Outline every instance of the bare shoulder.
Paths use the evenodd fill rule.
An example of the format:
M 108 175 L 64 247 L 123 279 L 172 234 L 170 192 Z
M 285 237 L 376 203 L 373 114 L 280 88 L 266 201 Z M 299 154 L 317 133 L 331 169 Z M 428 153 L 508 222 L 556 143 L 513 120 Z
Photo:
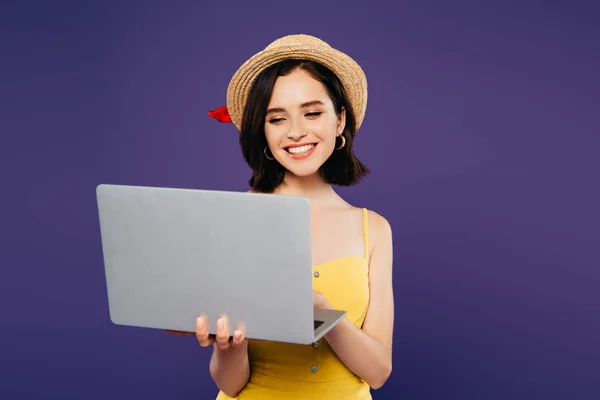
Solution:
M 369 261 L 369 277 L 373 280 L 373 284 L 377 286 L 377 282 L 391 282 L 391 277 L 394 260 L 394 246 L 392 238 L 392 227 L 385 217 L 373 211 L 369 210 L 369 232 L 371 239 L 370 249 L 371 253 L 371 257 Z
M 392 235 L 392 231 L 391 226 L 387 219 L 378 213 L 372 210 L 368 210 L 369 227 L 369 231 L 373 239 L 374 245 L 377 245 L 377 243 L 386 242 L 390 242 Z

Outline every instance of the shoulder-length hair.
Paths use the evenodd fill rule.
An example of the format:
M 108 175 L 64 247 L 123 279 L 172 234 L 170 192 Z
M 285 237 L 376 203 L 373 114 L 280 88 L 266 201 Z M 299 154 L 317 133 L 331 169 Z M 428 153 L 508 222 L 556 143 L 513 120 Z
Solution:
M 327 183 L 343 186 L 350 186 L 356 184 L 363 177 L 369 173 L 369 169 L 357 159 L 353 152 L 353 141 L 356 131 L 355 117 L 343 87 L 339 79 L 332 71 L 321 64 L 308 60 L 285 60 L 269 67 L 259 75 L 250 91 L 243 113 L 241 124 L 240 144 L 244 158 L 252 170 L 252 175 L 248 183 L 254 191 L 268 193 L 272 192 L 283 182 L 285 174 L 285 168 L 275 160 L 267 159 L 264 152 L 267 144 L 264 128 L 267 108 L 271 98 L 275 82 L 278 77 L 287 75 L 297 69 L 302 69 L 324 85 L 333 104 L 335 112 L 339 116 L 344 108 L 346 112 L 346 124 L 343 132 L 346 142 L 342 150 L 335 150 L 318 171 Z

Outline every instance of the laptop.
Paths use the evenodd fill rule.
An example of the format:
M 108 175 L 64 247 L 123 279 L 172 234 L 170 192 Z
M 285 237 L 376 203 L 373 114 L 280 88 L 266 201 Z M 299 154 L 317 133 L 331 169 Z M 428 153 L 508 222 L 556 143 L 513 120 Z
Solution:
M 223 314 L 228 316 L 230 335 L 239 323 L 246 326 L 246 338 L 302 344 L 310 344 L 317 341 L 347 315 L 345 311 L 313 308 L 310 202 L 304 197 L 267 194 L 174 188 L 100 184 L 96 190 L 110 319 L 116 325 L 195 332 L 196 317 L 204 313 L 208 318 L 210 335 L 216 334 L 216 321 Z

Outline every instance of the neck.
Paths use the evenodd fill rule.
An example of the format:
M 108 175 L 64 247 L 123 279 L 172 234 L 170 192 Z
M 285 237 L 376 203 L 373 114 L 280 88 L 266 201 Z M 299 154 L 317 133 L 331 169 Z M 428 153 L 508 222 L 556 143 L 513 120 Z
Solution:
M 276 189 L 274 193 L 307 197 L 311 203 L 321 203 L 330 201 L 335 199 L 339 196 L 335 192 L 331 184 L 325 182 L 321 176 L 317 173 L 310 176 L 303 177 L 299 177 L 287 171 L 283 183 Z

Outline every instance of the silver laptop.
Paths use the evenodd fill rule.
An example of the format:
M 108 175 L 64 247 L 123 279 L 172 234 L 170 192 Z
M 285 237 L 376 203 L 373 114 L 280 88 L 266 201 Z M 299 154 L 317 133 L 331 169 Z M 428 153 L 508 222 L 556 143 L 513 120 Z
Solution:
M 195 332 L 195 320 L 202 312 L 208 317 L 210 334 L 216 334 L 216 320 L 223 314 L 228 316 L 231 335 L 238 324 L 244 323 L 247 338 L 303 344 L 315 342 L 346 316 L 346 312 L 313 308 L 312 269 L 310 222 L 310 203 L 303 197 L 267 194 L 101 184 L 96 189 L 110 317 L 113 323 L 120 325 Z

